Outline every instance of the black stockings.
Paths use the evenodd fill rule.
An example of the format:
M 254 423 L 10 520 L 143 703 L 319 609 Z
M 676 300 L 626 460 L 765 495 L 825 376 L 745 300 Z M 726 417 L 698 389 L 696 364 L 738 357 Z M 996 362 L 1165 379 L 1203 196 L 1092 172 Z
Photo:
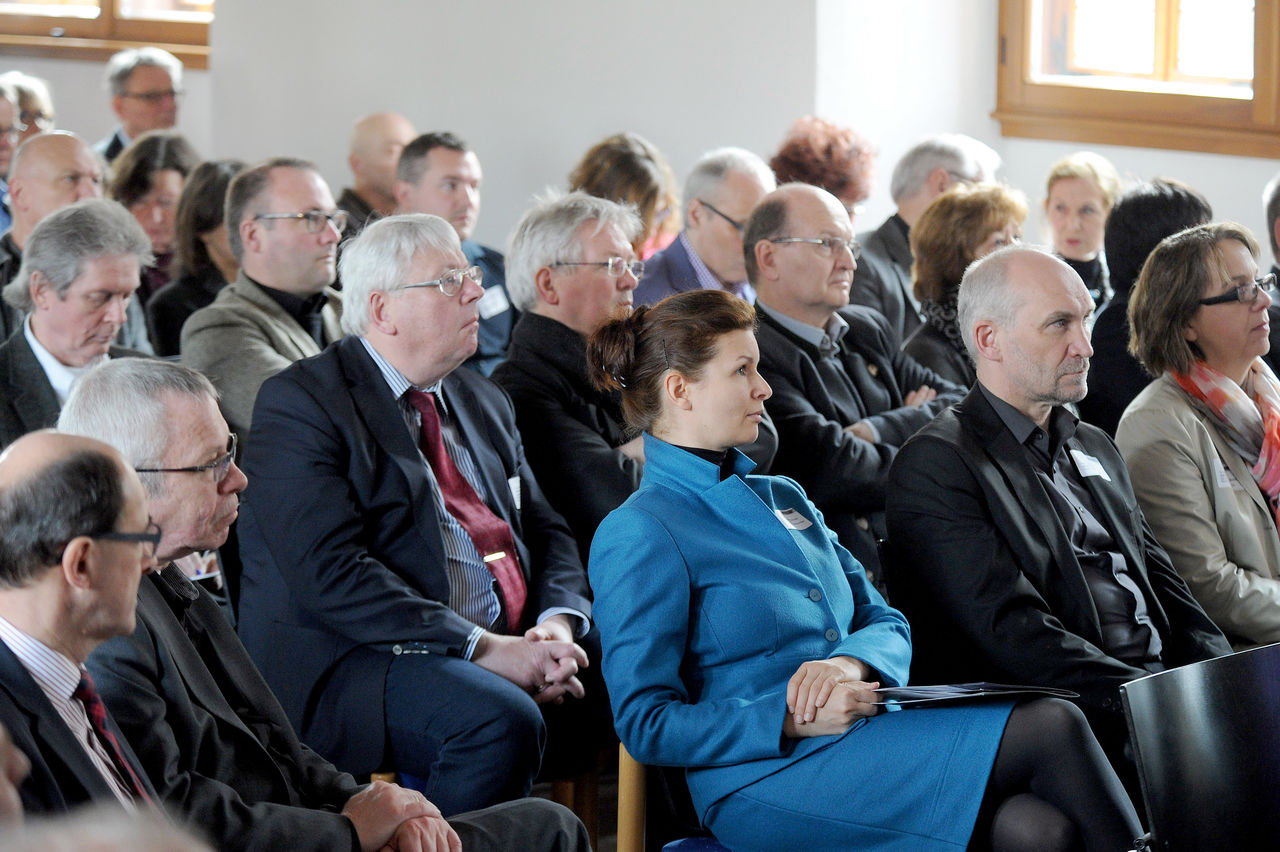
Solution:
M 998 852 L 1123 852 L 1132 848 L 1134 839 L 1142 833 L 1139 819 L 1123 787 L 1091 731 L 1083 714 L 1072 704 L 1056 699 L 1040 699 L 1020 704 L 1011 713 L 995 759 L 970 848 Z

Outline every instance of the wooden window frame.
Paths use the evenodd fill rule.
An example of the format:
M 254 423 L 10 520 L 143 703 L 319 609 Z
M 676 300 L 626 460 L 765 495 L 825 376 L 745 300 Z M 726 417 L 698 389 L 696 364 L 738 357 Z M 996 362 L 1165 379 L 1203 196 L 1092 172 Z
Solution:
M 0 45 L 6 54 L 104 61 L 120 49 L 149 45 L 160 47 L 174 54 L 188 70 L 208 68 L 209 50 L 209 24 L 128 19 L 116 16 L 117 0 L 100 0 L 100 15 L 92 20 L 47 15 L 0 13 Z
M 997 67 L 997 110 L 992 114 L 1001 124 L 1003 136 L 1180 150 L 1280 159 L 1280 0 L 1255 0 L 1253 96 L 1251 100 L 1090 88 L 1034 82 L 1030 80 L 1031 0 L 1000 0 Z

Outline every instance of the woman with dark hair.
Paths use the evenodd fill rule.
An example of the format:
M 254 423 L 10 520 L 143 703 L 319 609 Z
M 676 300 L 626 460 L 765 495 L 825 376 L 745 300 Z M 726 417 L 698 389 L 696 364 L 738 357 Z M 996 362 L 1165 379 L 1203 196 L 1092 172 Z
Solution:
M 733 447 L 754 440 L 770 388 L 758 372 L 754 308 L 722 290 L 682 293 L 603 325 L 587 344 L 591 380 L 601 389 L 620 389 L 627 424 L 645 432 L 645 466 L 639 490 L 601 524 L 591 546 L 590 575 L 604 648 L 603 667 L 619 736 L 640 762 L 684 767 L 698 818 L 733 850 L 962 848 L 967 845 L 998 850 L 1125 850 L 1140 831 L 1136 813 L 1077 707 L 1052 699 L 882 713 L 875 687 L 905 684 L 910 656 L 909 628 L 900 613 L 888 606 L 794 480 L 750 474 L 752 463 Z
M 150 238 L 156 260 L 152 266 L 142 270 L 141 283 L 136 293 L 137 300 L 143 308 L 154 293 L 170 282 L 175 238 L 174 222 L 176 208 L 186 180 L 201 159 L 188 141 L 178 132 L 158 130 L 142 134 L 124 150 L 114 162 L 108 196 L 128 208 Z
M 158 356 L 178 356 L 182 325 L 193 312 L 211 303 L 219 290 L 236 277 L 238 265 L 229 245 L 227 231 L 224 221 L 226 191 L 231 179 L 246 166 L 236 159 L 202 162 L 191 174 L 178 201 L 174 225 L 174 244 L 176 267 L 176 280 L 153 296 L 145 308 L 151 340 Z
M 976 380 L 976 371 L 967 351 L 956 320 L 957 298 L 963 273 L 972 262 L 1004 246 L 1021 241 L 1023 223 L 1027 214 L 1027 204 L 1020 191 L 996 184 L 958 184 L 936 198 L 925 210 L 911 229 L 910 242 L 913 255 L 913 291 L 925 321 L 902 346 L 905 353 L 950 381 L 970 388 Z
M 778 151 L 769 162 L 779 185 L 791 182 L 805 183 L 825 189 L 840 200 L 852 217 L 856 209 L 871 193 L 874 161 L 877 153 L 870 143 L 855 131 L 814 116 L 805 116 L 795 121 Z
M 1259 277 L 1257 242 L 1246 228 L 1232 222 L 1196 226 L 1164 239 L 1149 256 L 1129 298 L 1130 351 L 1155 378 L 1129 405 L 1119 422 L 1115 439 L 1129 467 L 1135 491 L 1149 524 L 1204 610 L 1237 646 L 1280 642 L 1280 383 L 1262 358 L 1269 350 L 1268 309 L 1274 299 L 1275 274 Z
M 672 170 L 661 153 L 652 143 L 635 133 L 623 132 L 606 138 L 592 147 L 569 175 L 569 189 L 635 207 L 641 218 L 643 230 L 632 246 L 638 257 L 643 260 L 670 244 L 681 231 L 680 200 Z

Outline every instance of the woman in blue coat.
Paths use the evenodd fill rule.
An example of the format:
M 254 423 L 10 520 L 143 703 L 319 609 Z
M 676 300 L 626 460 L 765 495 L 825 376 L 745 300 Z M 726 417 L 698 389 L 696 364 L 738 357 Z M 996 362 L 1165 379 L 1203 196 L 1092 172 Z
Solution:
M 1136 814 L 1080 712 L 1070 703 L 1047 699 L 880 713 L 875 686 L 906 684 L 910 655 L 909 626 L 869 583 L 861 565 L 839 544 L 798 485 L 789 479 L 748 475 L 753 463 L 732 447 L 752 441 L 770 389 L 758 373 L 753 310 L 746 302 L 717 290 L 686 292 L 607 324 L 592 337 L 587 356 L 598 387 L 621 388 L 627 424 L 645 432 L 645 466 L 640 489 L 602 523 L 591 546 L 590 575 L 604 648 L 603 664 L 620 738 L 638 761 L 685 767 L 694 804 L 703 822 L 732 850 L 922 850 L 929 849 L 1126 850 L 1141 830 Z

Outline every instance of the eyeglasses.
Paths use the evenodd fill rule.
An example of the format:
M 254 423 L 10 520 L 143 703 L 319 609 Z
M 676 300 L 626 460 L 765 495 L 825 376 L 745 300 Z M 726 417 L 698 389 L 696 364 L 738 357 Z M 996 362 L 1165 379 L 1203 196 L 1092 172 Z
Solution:
M 30 110 L 23 110 L 19 116 L 21 123 L 28 126 L 35 125 L 41 132 L 46 131 L 52 128 L 54 121 L 53 117 L 45 114 L 43 112 Z
M 256 215 L 253 220 L 298 220 L 304 222 L 307 232 L 313 234 L 319 233 L 329 224 L 340 234 L 344 232 L 348 223 L 348 213 L 343 210 L 337 210 L 332 213 L 327 213 L 320 211 L 311 211 L 295 213 L 265 213 Z
M 395 289 L 402 290 L 431 287 L 438 287 L 443 295 L 447 297 L 456 296 L 462 287 L 464 279 L 469 279 L 478 285 L 483 286 L 483 271 L 477 266 L 472 266 L 468 268 L 451 270 L 440 277 L 430 281 L 404 285 Z
M 134 468 L 137 473 L 203 473 L 210 470 L 215 471 L 215 482 L 221 482 L 226 476 L 235 457 L 237 446 L 237 435 L 233 432 L 229 438 L 227 452 L 210 462 L 203 465 L 177 468 Z
M 154 558 L 162 536 L 162 528 L 154 522 L 150 522 L 144 532 L 131 533 L 127 532 L 108 532 L 90 536 L 93 539 L 146 544 L 144 551 L 148 558 Z
M 1250 303 L 1255 302 L 1260 292 L 1273 293 L 1277 280 L 1276 273 L 1269 273 L 1251 282 L 1238 285 L 1220 296 L 1199 300 L 1199 304 L 1205 306 L 1235 302 Z
M 16 144 L 20 137 L 27 129 L 27 125 L 19 121 L 6 128 L 0 128 L 0 139 L 7 139 L 11 144 Z
M 592 262 L 557 262 L 550 265 L 554 268 L 563 267 L 592 266 L 605 267 L 609 276 L 615 278 L 620 278 L 628 272 L 638 281 L 644 274 L 645 262 L 640 260 L 625 260 L 623 257 L 609 257 L 606 261 Z
M 713 213 L 723 219 L 736 229 L 740 233 L 744 231 L 745 223 L 736 220 L 730 217 L 709 203 L 702 199 L 698 199 L 701 204 Z
M 981 179 L 966 175 L 950 170 L 946 170 L 946 173 L 955 181 L 959 183 L 968 185 L 969 184 L 979 183 Z
M 819 254 L 825 257 L 832 257 L 838 248 L 846 248 L 855 260 L 860 256 L 861 246 L 856 240 L 845 240 L 833 237 L 821 238 L 805 238 L 787 237 L 769 240 L 769 242 L 781 244 L 793 243 L 813 245 L 819 247 Z
M 167 90 L 162 90 L 132 93 L 126 92 L 121 94 L 124 97 L 133 98 L 147 103 L 153 105 L 171 98 L 175 100 L 181 98 L 185 93 L 179 89 L 169 89 Z

